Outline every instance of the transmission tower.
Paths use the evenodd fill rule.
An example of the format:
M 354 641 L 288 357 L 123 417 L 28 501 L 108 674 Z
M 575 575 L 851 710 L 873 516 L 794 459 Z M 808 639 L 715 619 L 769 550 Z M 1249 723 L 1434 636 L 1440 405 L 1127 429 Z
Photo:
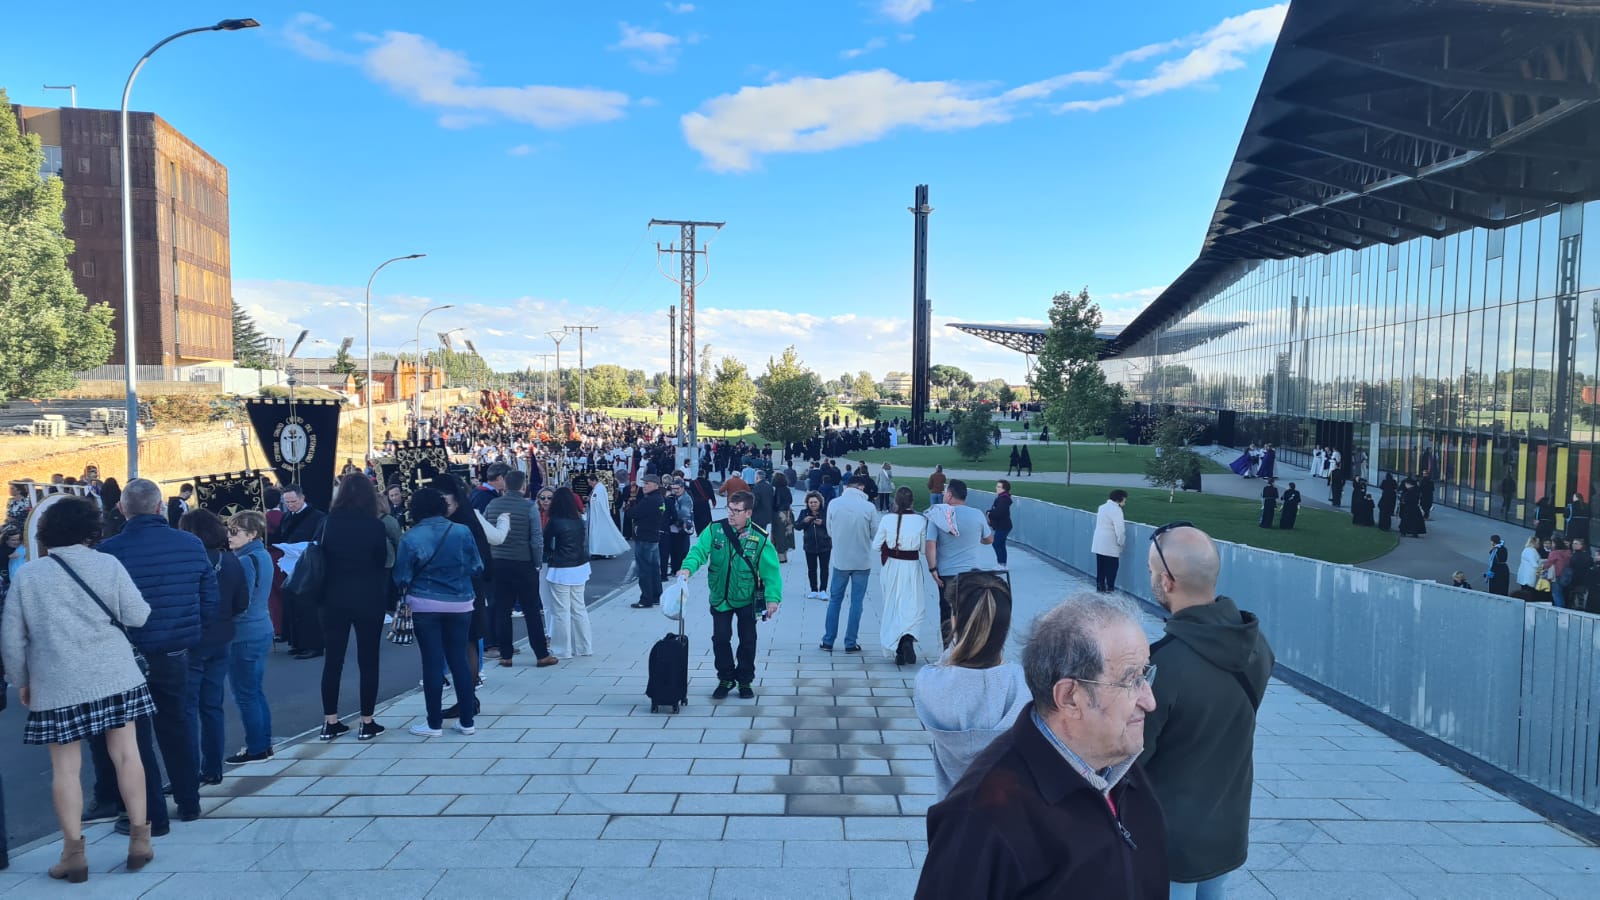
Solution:
M 568 333 L 577 332 L 579 339 L 579 397 L 580 415 L 585 410 L 584 376 L 584 336 L 587 331 L 597 330 L 599 326 L 583 325 L 568 325 L 563 327 Z
M 648 226 L 675 226 L 680 228 L 680 243 L 657 246 L 658 255 L 677 254 L 680 262 L 679 275 L 675 278 L 663 271 L 664 275 L 680 285 L 681 328 L 682 330 L 680 376 L 678 388 L 680 408 L 686 408 L 687 436 L 680 427 L 678 445 L 683 448 L 687 437 L 688 455 L 686 472 L 698 472 L 698 380 L 695 371 L 695 291 L 699 283 L 696 276 L 696 257 L 708 252 L 697 244 L 696 230 L 700 227 L 723 228 L 724 222 L 651 219 Z

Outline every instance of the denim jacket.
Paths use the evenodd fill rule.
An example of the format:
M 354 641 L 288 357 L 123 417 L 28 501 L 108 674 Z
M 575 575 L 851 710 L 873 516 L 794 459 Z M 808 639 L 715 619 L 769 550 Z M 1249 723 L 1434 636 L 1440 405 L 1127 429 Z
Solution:
M 405 593 L 423 598 L 457 602 L 471 602 L 475 596 L 471 578 L 482 573 L 484 566 L 470 529 L 450 522 L 442 517 L 430 517 L 415 525 L 402 538 L 393 570 L 394 582 Z

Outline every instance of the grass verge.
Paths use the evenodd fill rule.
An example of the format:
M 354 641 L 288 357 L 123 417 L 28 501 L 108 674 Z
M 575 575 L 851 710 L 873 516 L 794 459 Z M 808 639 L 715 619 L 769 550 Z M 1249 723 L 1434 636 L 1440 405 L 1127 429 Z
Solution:
M 951 469 L 1004 472 L 1009 462 L 1010 446 L 991 449 L 987 455 L 976 461 L 965 460 L 951 447 L 922 447 L 908 446 L 887 450 L 866 450 L 851 455 L 852 460 L 859 458 L 873 464 L 886 461 L 898 465 L 914 466 L 931 468 L 939 464 Z M 1147 446 L 1076 444 L 1072 447 L 1072 471 L 1078 473 L 1145 474 L 1147 462 L 1153 458 L 1154 448 Z M 1050 445 L 1028 445 L 1034 472 L 1066 472 L 1067 452 L 1065 445 L 1055 443 Z M 1208 459 L 1202 462 L 1204 473 L 1219 473 L 1228 471 L 1222 466 Z

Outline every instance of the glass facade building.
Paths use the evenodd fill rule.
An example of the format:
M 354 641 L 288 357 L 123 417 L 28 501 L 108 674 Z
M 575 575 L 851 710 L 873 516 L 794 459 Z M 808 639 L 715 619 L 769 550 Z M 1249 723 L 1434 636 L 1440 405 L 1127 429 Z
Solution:
M 1216 423 L 1219 442 L 1240 446 L 1271 442 L 1288 461 L 1306 465 L 1315 446 L 1334 445 L 1366 457 L 1362 473 L 1375 482 L 1386 472 L 1434 475 L 1437 503 L 1530 522 L 1535 501 L 1548 494 L 1559 508 L 1576 493 L 1592 498 L 1600 477 L 1600 236 L 1585 233 L 1600 226 L 1600 202 L 1572 202 L 1520 223 L 1291 258 L 1235 262 L 1160 327 L 1104 365 L 1137 402 L 1207 411 Z M 1197 345 L 1189 337 L 1198 327 L 1215 337 Z

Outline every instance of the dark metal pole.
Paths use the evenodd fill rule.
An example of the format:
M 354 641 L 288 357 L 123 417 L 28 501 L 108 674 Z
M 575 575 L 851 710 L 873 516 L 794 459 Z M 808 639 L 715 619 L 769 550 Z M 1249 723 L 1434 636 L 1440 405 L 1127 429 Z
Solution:
M 920 439 L 930 399 L 930 370 L 931 312 L 927 296 L 927 254 L 928 216 L 933 211 L 928 202 L 929 192 L 927 185 L 918 185 L 915 190 L 914 206 L 910 210 L 914 216 L 913 311 L 913 350 L 912 373 L 911 424 L 912 440 Z

